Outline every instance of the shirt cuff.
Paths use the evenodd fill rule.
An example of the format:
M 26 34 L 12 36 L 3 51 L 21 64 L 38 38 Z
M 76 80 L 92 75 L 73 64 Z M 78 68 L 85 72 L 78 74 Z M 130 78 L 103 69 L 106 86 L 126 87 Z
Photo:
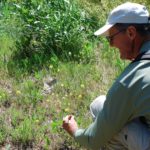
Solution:
M 77 129 L 74 134 L 75 135 L 73 135 L 75 139 L 76 139 L 82 135 L 84 131 L 84 129 Z

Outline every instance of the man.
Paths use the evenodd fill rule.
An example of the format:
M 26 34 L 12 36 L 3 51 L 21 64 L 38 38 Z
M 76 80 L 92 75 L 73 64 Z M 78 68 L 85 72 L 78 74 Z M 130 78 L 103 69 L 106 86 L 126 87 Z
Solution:
M 70 115 L 66 116 L 63 120 L 63 127 L 68 133 L 74 137 L 76 141 L 82 145 L 95 150 L 103 149 L 114 150 L 150 150 L 150 133 L 148 129 L 150 126 L 150 60 L 148 60 L 150 56 L 150 19 L 148 11 L 145 6 L 139 4 L 127 2 L 115 8 L 110 14 L 105 25 L 94 33 L 98 36 L 102 35 L 107 38 L 111 46 L 115 47 L 119 49 L 121 59 L 126 59 L 132 61 L 114 83 L 108 92 L 107 96 L 100 96 L 92 103 L 90 107 L 94 122 L 90 126 L 85 129 L 80 129 L 74 119 L 74 116 Z

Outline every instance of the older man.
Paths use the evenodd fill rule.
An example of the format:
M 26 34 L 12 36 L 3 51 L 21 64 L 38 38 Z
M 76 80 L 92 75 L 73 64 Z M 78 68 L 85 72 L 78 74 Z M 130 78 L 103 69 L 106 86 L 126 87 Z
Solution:
M 119 49 L 121 59 L 131 60 L 131 62 L 123 72 L 117 79 L 109 90 L 107 95 L 98 97 L 90 106 L 91 112 L 94 120 L 92 124 L 85 129 L 80 129 L 75 121 L 73 116 L 69 115 L 64 118 L 63 123 L 63 128 L 71 135 L 82 145 L 95 150 L 103 149 L 114 150 L 150 150 L 150 132 L 148 128 L 150 127 L 150 19 L 148 11 L 145 6 L 139 4 L 127 2 L 115 8 L 110 14 L 105 25 L 94 33 L 98 36 L 102 35 L 107 38 L 111 46 Z

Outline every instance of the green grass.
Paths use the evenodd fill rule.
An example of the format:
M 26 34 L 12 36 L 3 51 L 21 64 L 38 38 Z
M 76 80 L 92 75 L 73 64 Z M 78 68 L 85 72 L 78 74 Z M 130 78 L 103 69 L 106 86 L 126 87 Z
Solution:
M 19 81 L 13 78 L 13 82 L 9 81 L 10 79 L 5 78 L 4 80 L 8 82 L 1 86 L 1 109 L 5 112 L 5 116 L 2 120 L 8 125 L 5 127 L 10 129 L 8 130 L 4 130 L 4 134 L 1 134 L 1 141 L 5 142 L 7 137 L 11 143 L 11 147 L 32 147 L 37 148 L 41 147 L 49 149 L 53 149 L 63 147 L 62 145 L 67 138 L 68 142 L 64 144 L 70 148 L 72 147 L 80 149 L 78 145 L 74 144 L 74 141 L 62 130 L 61 126 L 63 117 L 68 114 L 74 114 L 80 126 L 87 126 L 91 119 L 89 113 L 89 105 L 94 98 L 100 94 L 105 94 L 107 90 L 111 83 L 110 82 L 115 76 L 114 69 L 116 68 L 109 67 L 109 64 L 105 63 L 101 60 L 91 64 L 79 64 L 71 62 L 65 63 L 60 62 L 58 66 L 57 72 L 51 72 L 51 70 L 44 70 L 37 72 L 31 76 L 24 77 L 20 77 Z M 43 84 L 43 80 L 47 74 L 52 74 L 54 78 L 58 79 L 56 84 L 55 84 L 51 94 L 43 96 L 42 94 Z M 11 88 L 7 91 L 6 89 L 6 85 Z
M 11 58 L 13 52 L 16 52 L 15 40 L 20 37 L 20 25 L 18 20 L 10 17 L 9 11 L 10 11 L 8 7 L 4 7 L 1 2 L 1 7 L 5 17 L 0 19 L 1 24 L 0 49 L 0 125 L 0 149 L 29 149 L 60 150 L 67 149 L 74 150 L 84 150 L 63 130 L 61 126 L 63 117 L 68 114 L 73 114 L 81 127 L 86 127 L 92 121 L 89 112 L 89 106 L 93 99 L 94 99 L 101 94 L 106 94 L 113 81 L 117 77 L 127 64 L 127 62 L 120 61 L 118 50 L 110 48 L 108 42 L 103 38 L 97 38 L 92 36 L 92 40 L 87 41 L 87 34 L 83 46 L 80 52 L 80 59 L 77 61 L 71 59 L 72 52 L 68 50 L 67 59 L 63 60 L 54 55 L 47 60 L 46 64 L 38 65 L 33 67 L 32 64 L 36 65 L 37 64 L 32 62 L 35 58 L 39 63 L 43 62 L 42 57 L 37 57 L 30 60 L 26 58 L 15 62 Z M 105 22 L 105 18 L 109 11 L 113 7 L 124 1 L 111 1 L 87 0 L 81 0 L 83 1 L 78 1 L 84 10 L 88 11 L 88 15 L 93 16 L 95 22 L 95 17 L 100 20 L 99 25 L 101 25 Z M 57 80 L 49 94 L 43 94 L 44 82 L 50 77 Z M 90 34 L 97 29 L 94 27 L 90 30 Z M 148 1 L 141 1 L 148 5 Z M 30 66 L 31 72 L 27 71 Z M 17 62 L 21 64 L 13 65 Z M 14 28 L 11 28 L 12 24 Z

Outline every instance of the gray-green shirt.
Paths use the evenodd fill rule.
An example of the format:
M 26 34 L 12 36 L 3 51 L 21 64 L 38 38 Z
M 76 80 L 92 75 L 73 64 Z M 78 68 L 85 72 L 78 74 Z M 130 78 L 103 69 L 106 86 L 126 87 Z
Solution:
M 76 131 L 74 136 L 77 142 L 78 142 L 82 145 L 92 149 L 95 150 L 99 150 L 99 148 L 103 146 L 109 141 L 131 120 L 140 116 L 145 116 L 145 117 L 149 123 L 150 119 L 150 61 L 148 60 L 142 60 L 129 64 L 127 67 L 124 71 L 117 79 L 110 89 L 106 97 L 106 101 L 105 101 L 103 109 L 101 110 L 96 119 L 88 128 L 84 129 L 79 129 Z M 150 50 L 150 41 L 144 44 L 140 50 L 140 52 L 144 52 Z

